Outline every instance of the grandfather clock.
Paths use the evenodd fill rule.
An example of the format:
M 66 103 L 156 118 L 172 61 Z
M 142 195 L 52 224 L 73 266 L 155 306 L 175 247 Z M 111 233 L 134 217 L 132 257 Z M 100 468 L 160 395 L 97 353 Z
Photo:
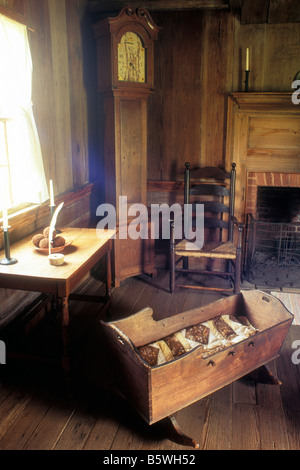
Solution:
M 140 214 L 134 214 L 134 204 L 147 204 L 147 99 L 154 90 L 154 44 L 160 28 L 156 26 L 148 12 L 141 8 L 137 9 L 126 7 L 114 18 L 108 18 L 97 23 L 93 28 L 97 44 L 97 52 L 99 119 L 99 128 L 100 144 L 104 157 L 105 181 L 105 202 L 115 206 L 118 232 L 115 242 L 114 261 L 114 277 L 116 287 L 123 279 L 143 273 L 154 273 L 154 242 L 151 238 L 151 221 Z M 127 203 L 127 218 L 124 222 L 124 205 L 120 206 L 120 201 Z M 137 236 L 140 231 L 144 236 Z M 132 237 L 129 233 L 137 235 Z

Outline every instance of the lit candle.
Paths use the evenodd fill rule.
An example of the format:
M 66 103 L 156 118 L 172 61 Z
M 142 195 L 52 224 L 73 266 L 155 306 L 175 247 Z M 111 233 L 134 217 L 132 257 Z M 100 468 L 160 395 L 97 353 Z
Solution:
M 50 180 L 50 206 L 54 206 L 54 197 L 53 186 L 53 182 L 54 181 Z
M 246 51 L 246 69 L 244 70 L 249 71 L 249 48 L 247 48 Z

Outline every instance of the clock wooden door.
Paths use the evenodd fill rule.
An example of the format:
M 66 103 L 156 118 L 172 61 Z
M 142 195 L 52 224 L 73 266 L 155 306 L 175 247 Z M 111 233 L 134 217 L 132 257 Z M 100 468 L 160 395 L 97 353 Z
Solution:
M 153 22 L 148 12 L 143 9 L 124 8 L 118 16 L 100 21 L 93 27 L 97 45 L 99 121 L 100 150 L 104 157 L 105 185 L 105 201 L 115 206 L 118 232 L 115 242 L 114 261 L 114 282 L 117 287 L 123 279 L 146 272 L 150 274 L 155 272 L 154 261 L 154 242 L 151 238 L 151 223 L 146 215 L 134 214 L 134 204 L 147 204 L 147 99 L 150 93 L 154 91 L 154 41 L 157 37 L 159 29 Z M 119 201 L 127 202 L 127 210 L 126 221 L 124 217 L 124 207 Z

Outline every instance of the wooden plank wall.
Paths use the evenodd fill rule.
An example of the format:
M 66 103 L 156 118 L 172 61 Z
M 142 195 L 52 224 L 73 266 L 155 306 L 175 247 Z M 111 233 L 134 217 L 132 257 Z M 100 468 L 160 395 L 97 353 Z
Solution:
M 173 180 L 180 179 L 179 174 L 184 167 L 184 161 L 190 161 L 192 165 L 208 161 L 212 164 L 219 164 L 222 160 L 224 145 L 225 108 L 224 103 L 225 94 L 232 90 L 232 78 L 230 73 L 232 69 L 233 27 L 233 19 L 228 13 L 216 12 L 179 12 L 170 14 L 165 12 L 153 15 L 158 25 L 163 26 L 156 45 L 155 68 L 155 92 L 151 97 L 149 104 L 149 135 L 148 176 L 149 180 Z
M 234 73 L 233 91 L 243 91 L 241 82 L 242 74 L 237 74 L 238 65 L 240 62 L 240 52 L 244 51 L 247 46 L 250 50 L 250 82 L 249 80 L 250 91 L 255 91 L 259 92 L 264 91 L 291 91 L 291 84 L 296 74 L 300 69 L 299 59 L 300 51 L 300 23 L 273 24 L 251 25 L 244 25 L 236 21 L 235 24 L 235 51 L 234 49 L 236 67 Z
M 299 61 L 300 45 L 300 23 L 276 24 L 242 24 L 239 18 L 227 11 L 189 11 L 175 13 L 156 12 L 152 14 L 154 20 L 162 28 L 156 46 L 155 69 L 155 81 L 156 91 L 151 97 L 149 103 L 149 133 L 148 166 L 149 189 L 157 189 L 161 181 L 181 180 L 185 161 L 189 161 L 194 165 L 225 165 L 225 153 L 227 97 L 230 92 L 244 91 L 244 77 L 246 47 L 250 49 L 250 91 L 290 91 L 293 78 L 300 69 Z M 162 194 L 150 192 L 148 202 L 158 201 Z M 162 191 L 165 186 L 161 183 Z

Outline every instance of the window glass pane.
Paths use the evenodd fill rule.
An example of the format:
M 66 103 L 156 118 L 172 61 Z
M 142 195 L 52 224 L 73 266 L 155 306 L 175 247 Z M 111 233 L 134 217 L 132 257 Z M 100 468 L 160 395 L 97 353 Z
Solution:
M 9 175 L 8 168 L 6 167 L 0 167 L 0 181 L 5 182 L 3 181 L 8 181 L 9 177 Z M 2 190 L 0 194 L 1 196 L 2 194 Z
M 45 177 L 42 155 L 36 126 L 32 110 L 31 94 L 32 63 L 26 27 L 0 14 L 0 53 L 1 59 L 0 92 L 0 167 L 9 164 L 9 172 L 10 178 L 5 181 L 8 186 L 7 192 L 9 196 L 9 207 L 16 207 L 21 204 L 28 203 L 40 203 L 48 199 L 48 189 Z M 7 133 L 8 162 L 5 147 L 3 119 L 11 118 L 6 123 Z M 3 187 L 0 192 L 4 192 Z
M 0 167 L 0 179 L 1 183 L 0 188 L 0 212 L 1 214 L 4 206 L 8 207 L 11 205 L 11 201 L 8 181 L 9 183 L 9 172 L 8 167 Z
M 4 124 L 1 120 L 0 123 L 0 166 L 5 165 L 7 164 L 6 151 L 5 137 L 4 130 Z
M 9 153 L 10 175 L 12 184 L 11 185 L 11 193 L 13 206 L 26 202 L 26 198 L 24 201 L 24 185 L 28 185 L 33 180 L 32 175 L 31 154 L 30 141 L 25 118 L 22 115 L 20 118 L 9 122 L 7 126 L 7 130 L 9 149 Z M 14 138 L 18 135 L 18 139 Z

